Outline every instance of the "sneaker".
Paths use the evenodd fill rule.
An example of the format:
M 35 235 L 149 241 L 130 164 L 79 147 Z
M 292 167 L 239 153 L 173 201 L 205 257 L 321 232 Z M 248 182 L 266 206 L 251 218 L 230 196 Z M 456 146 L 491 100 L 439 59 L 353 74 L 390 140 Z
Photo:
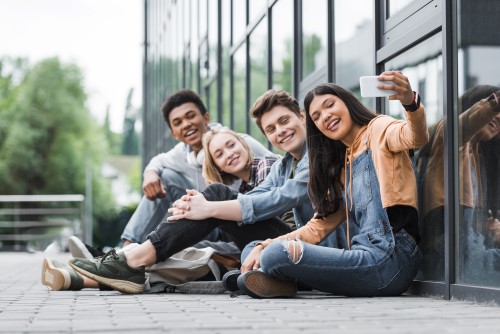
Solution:
M 127 265 L 125 255 L 122 253 L 117 254 L 115 250 L 112 250 L 103 256 L 93 259 L 76 258 L 69 261 L 70 266 L 79 273 L 92 279 L 100 283 L 108 286 L 123 293 L 142 293 L 144 289 L 145 277 L 145 268 L 142 266 L 138 268 L 132 268 Z
M 83 258 L 91 260 L 96 257 L 103 256 L 105 253 L 101 249 L 93 247 L 83 243 L 77 236 L 73 236 L 68 239 L 68 248 L 71 254 L 75 258 Z
M 241 271 L 239 270 L 231 270 L 233 271 L 229 271 L 225 274 L 224 275 L 222 279 L 222 283 L 226 290 L 230 291 L 231 292 L 235 292 L 240 290 L 237 284 L 237 280 L 240 275 L 241 275 Z
M 291 297 L 295 296 L 297 292 L 297 284 L 293 281 L 287 281 L 274 278 L 258 270 L 254 270 L 245 273 L 239 276 L 237 280 L 237 284 L 240 290 L 254 298 Z
M 49 287 L 55 291 L 66 290 L 70 290 L 77 291 L 83 289 L 83 278 L 72 268 L 68 265 L 64 263 L 46 258 L 44 258 L 42 266 L 42 284 Z

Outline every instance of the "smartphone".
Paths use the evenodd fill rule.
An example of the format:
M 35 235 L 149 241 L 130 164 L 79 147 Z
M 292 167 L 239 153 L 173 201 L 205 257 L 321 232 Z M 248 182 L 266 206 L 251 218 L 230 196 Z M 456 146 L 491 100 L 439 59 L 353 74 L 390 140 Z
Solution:
M 382 89 L 377 88 L 377 86 L 385 84 L 389 84 L 393 85 L 394 83 L 391 81 L 379 81 L 377 76 L 361 76 L 359 80 L 360 80 L 360 88 L 362 97 L 381 97 L 395 95 L 396 93 L 395 91 Z

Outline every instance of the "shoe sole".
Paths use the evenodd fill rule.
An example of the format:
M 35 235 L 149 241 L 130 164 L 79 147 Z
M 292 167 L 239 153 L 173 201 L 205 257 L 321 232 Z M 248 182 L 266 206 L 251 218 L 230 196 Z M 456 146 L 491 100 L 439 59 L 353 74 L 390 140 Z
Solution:
M 260 271 L 251 271 L 238 276 L 237 284 L 241 291 L 254 298 L 266 298 L 289 297 L 295 296 L 297 292 L 297 284 L 293 281 L 287 281 L 281 280 L 271 277 Z
M 70 262 L 69 265 L 79 273 L 100 283 L 108 286 L 114 289 L 123 293 L 130 294 L 138 294 L 143 293 L 144 289 L 144 284 L 133 283 L 133 282 L 122 280 L 108 278 L 96 275 L 76 266 Z
M 94 257 L 88 250 L 83 242 L 78 238 L 74 236 L 73 236 L 68 239 L 68 247 L 69 251 L 74 258 L 85 258 L 90 260 L 94 259 Z
M 68 290 L 70 285 L 71 280 L 69 272 L 67 270 L 56 268 L 50 259 L 44 258 L 42 265 L 42 284 L 51 288 L 53 291 Z

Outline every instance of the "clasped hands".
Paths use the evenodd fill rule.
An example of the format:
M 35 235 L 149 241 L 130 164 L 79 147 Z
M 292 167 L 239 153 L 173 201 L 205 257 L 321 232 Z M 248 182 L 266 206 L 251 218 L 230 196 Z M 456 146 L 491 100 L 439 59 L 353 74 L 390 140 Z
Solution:
M 168 212 L 173 214 L 166 219 L 169 221 L 173 221 L 183 219 L 202 220 L 210 217 L 210 202 L 206 200 L 204 196 L 199 192 L 192 189 L 186 190 L 186 195 L 184 195 L 173 203 L 173 207 L 168 209 Z

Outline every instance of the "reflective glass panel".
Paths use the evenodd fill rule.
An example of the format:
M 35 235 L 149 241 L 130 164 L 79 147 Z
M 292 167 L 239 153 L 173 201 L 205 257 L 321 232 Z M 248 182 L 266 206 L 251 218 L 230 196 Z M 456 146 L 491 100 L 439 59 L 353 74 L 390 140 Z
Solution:
M 458 67 L 459 81 L 458 85 L 459 149 L 459 211 L 461 215 L 456 228 L 458 232 L 457 264 L 457 281 L 461 283 L 496 287 L 500 287 L 500 188 L 499 184 L 500 158 L 500 122 L 499 109 L 493 94 L 500 98 L 500 66 L 496 65 L 500 57 L 500 33 L 498 27 L 498 14 L 500 10 L 500 2 L 481 0 L 460 0 L 458 8 L 459 35 L 458 40 Z M 492 102 L 486 102 L 489 97 Z
M 273 62 L 272 66 L 273 76 L 273 88 L 278 89 L 282 89 L 292 93 L 293 85 L 292 78 L 293 61 L 292 63 L 293 55 L 293 0 L 280 0 L 273 6 L 271 15 L 273 16 L 272 31 L 273 36 L 272 41 L 272 48 Z
M 362 6 L 353 6 L 353 0 L 338 0 L 334 2 L 335 22 L 335 82 L 342 86 L 349 89 L 367 105 L 374 109 L 375 107 L 375 99 L 371 98 L 362 99 L 360 95 L 359 80 L 360 76 L 375 74 L 374 57 L 374 47 L 373 2 L 367 2 Z
M 190 74 L 191 78 L 190 81 L 191 85 L 190 86 L 192 90 L 197 91 L 198 89 L 198 75 L 199 71 L 198 66 L 198 20 L 198 0 L 192 0 L 191 15 L 191 20 L 192 24 L 191 29 L 190 54 L 190 62 L 191 70 Z
M 424 280 L 444 281 L 444 212 L 445 208 L 444 193 L 444 135 L 446 125 L 443 121 L 442 58 L 442 34 L 439 33 L 400 55 L 385 64 L 386 69 L 396 69 L 401 71 L 408 77 L 413 90 L 420 94 L 425 109 L 430 138 L 429 142 L 422 148 L 409 153 L 415 159 L 417 166 L 417 176 L 419 211 L 419 228 L 421 240 L 419 246 L 424 256 L 419 274 L 416 278 Z M 399 119 L 405 119 L 404 109 L 398 101 L 388 101 L 387 114 Z
M 267 27 L 267 19 L 263 19 L 253 31 L 250 37 L 250 106 L 252 106 L 256 99 L 266 91 L 268 86 L 267 83 L 268 79 L 267 77 L 268 69 L 267 60 L 268 56 L 267 47 L 268 40 Z M 267 142 L 266 138 L 254 122 L 252 120 L 250 134 L 263 143 Z
M 222 123 L 226 126 L 230 127 L 230 82 L 229 78 L 230 68 L 230 37 L 231 23 L 230 8 L 231 0 L 222 0 L 222 19 L 221 17 L 222 23 L 222 73 L 219 74 L 222 75 L 222 87 L 223 93 L 222 104 Z
M 233 102 L 234 130 L 238 132 L 246 133 L 246 119 L 247 115 L 246 104 L 246 66 L 245 43 L 233 54 L 233 96 L 234 102 Z
M 209 22 L 208 32 L 209 46 L 209 76 L 211 76 L 217 72 L 217 68 L 218 66 L 217 62 L 218 36 L 218 13 L 217 2 L 210 2 L 208 18 Z
M 236 43 L 242 39 L 244 35 L 246 28 L 246 0 L 233 0 L 232 5 L 233 3 L 233 43 Z
M 304 78 L 315 71 L 325 66 L 327 62 L 327 2 L 324 0 L 310 0 L 302 2 L 302 78 Z
M 256 21 L 257 17 L 261 15 L 267 7 L 267 0 L 250 0 L 249 3 L 249 22 L 252 23 L 255 19 Z

